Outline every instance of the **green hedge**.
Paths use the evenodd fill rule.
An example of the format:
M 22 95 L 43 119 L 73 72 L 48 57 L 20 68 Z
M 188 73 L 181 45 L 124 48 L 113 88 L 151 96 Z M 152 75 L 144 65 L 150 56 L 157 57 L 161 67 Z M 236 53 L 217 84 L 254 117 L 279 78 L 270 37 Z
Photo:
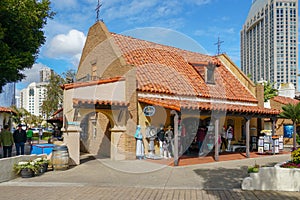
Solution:
M 52 132 L 43 132 L 43 137 L 51 137 L 52 136 Z M 33 137 L 39 137 L 39 133 L 33 133 Z

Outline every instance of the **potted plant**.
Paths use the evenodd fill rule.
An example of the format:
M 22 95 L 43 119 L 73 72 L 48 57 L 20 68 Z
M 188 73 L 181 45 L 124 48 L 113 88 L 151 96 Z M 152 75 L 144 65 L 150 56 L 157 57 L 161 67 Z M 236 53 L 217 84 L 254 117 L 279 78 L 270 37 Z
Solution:
M 41 173 L 43 173 L 47 171 L 49 163 L 49 160 L 47 158 L 41 157 L 42 158 L 37 158 L 32 162 L 36 163 L 34 164 L 37 165 L 39 169 L 37 170 Z
M 15 164 L 14 165 L 14 172 L 15 170 L 16 174 L 20 174 L 21 176 L 21 177 L 25 178 L 29 178 L 34 176 L 34 172 L 35 174 L 38 170 L 38 166 L 32 161 L 21 161 Z

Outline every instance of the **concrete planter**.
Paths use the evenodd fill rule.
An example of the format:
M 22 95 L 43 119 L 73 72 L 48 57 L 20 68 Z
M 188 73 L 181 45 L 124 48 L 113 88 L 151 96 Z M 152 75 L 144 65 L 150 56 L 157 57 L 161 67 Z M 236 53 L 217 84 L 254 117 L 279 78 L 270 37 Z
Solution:
M 15 163 L 17 163 L 21 161 L 34 160 L 35 158 L 42 157 L 42 155 L 21 155 L 13 157 L 5 158 L 0 159 L 0 167 L 1 165 L 0 172 L 0 183 L 3 182 L 11 180 L 17 177 L 18 177 L 14 171 L 13 172 L 13 167 Z
M 300 191 L 300 169 L 298 168 L 281 168 L 280 165 L 284 163 L 280 163 L 272 167 L 264 167 L 260 168 L 258 173 L 250 173 L 250 177 L 245 177 L 242 183 L 242 189 L 245 190 L 263 190 L 286 191 Z

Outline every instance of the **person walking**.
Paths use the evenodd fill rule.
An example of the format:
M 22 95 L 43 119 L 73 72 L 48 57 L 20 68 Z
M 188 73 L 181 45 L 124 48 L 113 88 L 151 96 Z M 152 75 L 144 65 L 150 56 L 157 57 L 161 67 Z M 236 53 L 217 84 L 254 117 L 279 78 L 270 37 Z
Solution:
M 0 140 L 0 144 L 2 145 L 3 149 L 3 156 L 4 158 L 9 157 L 13 156 L 12 155 L 12 148 L 14 141 L 12 133 L 9 131 L 9 127 L 8 125 L 4 125 L 4 129 L 1 131 Z
M 30 153 L 32 149 L 32 142 L 33 132 L 31 128 L 28 128 L 26 133 L 27 139 L 27 141 L 30 146 Z
M 22 125 L 20 123 L 18 126 L 18 129 L 14 131 L 13 135 L 14 141 L 16 148 L 16 155 L 20 155 L 21 152 L 21 155 L 24 155 L 24 149 L 27 138 L 25 130 L 22 129 Z

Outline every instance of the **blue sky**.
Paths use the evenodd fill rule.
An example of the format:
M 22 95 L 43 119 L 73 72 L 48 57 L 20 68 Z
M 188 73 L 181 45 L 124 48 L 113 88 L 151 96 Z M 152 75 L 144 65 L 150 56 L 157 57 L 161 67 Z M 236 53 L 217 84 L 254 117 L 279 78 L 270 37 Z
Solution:
M 198 51 L 212 55 L 217 54 L 217 47 L 215 44 L 219 37 L 223 42 L 221 46 L 221 52 L 227 54 L 239 67 L 240 63 L 240 31 L 245 20 L 253 0 L 171 0 L 166 1 L 156 0 L 101 0 L 102 5 L 99 15 L 111 32 L 129 35 L 140 38 L 170 45 L 194 51 Z M 48 67 L 60 74 L 70 69 L 77 69 L 81 53 L 89 27 L 95 23 L 96 19 L 96 7 L 99 0 L 52 0 L 52 10 L 57 13 L 52 20 L 49 20 L 45 28 L 45 33 L 47 38 L 46 42 L 42 47 L 36 63 L 31 70 L 26 71 L 27 79 L 17 86 L 18 91 L 32 81 L 37 81 L 38 76 L 37 73 L 41 67 Z

